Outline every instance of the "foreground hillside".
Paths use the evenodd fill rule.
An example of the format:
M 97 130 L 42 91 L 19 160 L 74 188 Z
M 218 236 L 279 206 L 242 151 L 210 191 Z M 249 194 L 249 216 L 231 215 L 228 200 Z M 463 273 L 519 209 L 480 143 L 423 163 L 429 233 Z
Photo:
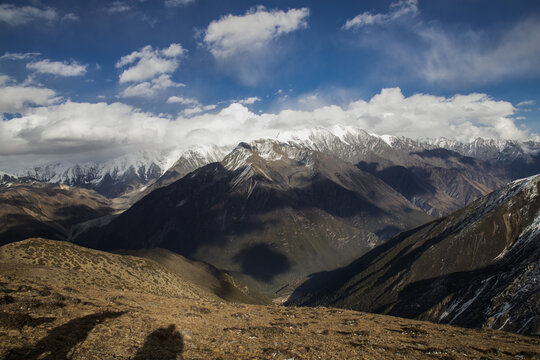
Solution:
M 540 174 L 532 177 L 515 181 L 449 216 L 432 222 L 412 231 L 402 233 L 344 268 L 325 273 L 316 274 L 298 288 L 289 300 L 289 304 L 334 306 L 473 327 L 489 327 L 536 335 L 540 332 L 540 285 L 538 280 L 540 257 Z
M 539 339 L 490 330 L 470 330 L 424 322 L 329 308 L 304 308 L 252 305 L 225 302 L 193 283 L 149 260 L 127 256 L 120 256 L 82 248 L 66 243 L 35 239 L 0 247 L 0 358 L 7 359 L 243 359 L 427 359 L 538 359 Z

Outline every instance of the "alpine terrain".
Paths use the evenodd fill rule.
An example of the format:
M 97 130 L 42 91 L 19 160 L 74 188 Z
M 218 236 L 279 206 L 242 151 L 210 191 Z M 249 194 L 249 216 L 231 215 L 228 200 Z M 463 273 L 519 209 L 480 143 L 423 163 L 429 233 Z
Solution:
M 291 305 L 320 305 L 340 307 L 470 327 L 489 327 L 538 336 L 540 329 L 540 285 L 538 281 L 540 258 L 540 174 L 524 179 L 515 181 L 447 217 L 431 222 L 416 229 L 402 233 L 341 269 L 314 275 L 297 289 L 287 302 Z
M 396 233 L 424 223 L 432 219 L 381 180 L 359 169 L 350 163 L 300 145 L 270 140 L 261 140 L 239 145 L 220 162 L 202 167 L 170 185 L 153 191 L 107 225 L 89 230 L 75 239 L 78 244 L 108 250 L 123 248 L 135 249 L 161 247 L 191 258 L 204 261 L 231 272 L 256 289 L 274 292 L 292 286 L 296 280 L 312 272 L 344 265 L 356 257 L 370 250 Z

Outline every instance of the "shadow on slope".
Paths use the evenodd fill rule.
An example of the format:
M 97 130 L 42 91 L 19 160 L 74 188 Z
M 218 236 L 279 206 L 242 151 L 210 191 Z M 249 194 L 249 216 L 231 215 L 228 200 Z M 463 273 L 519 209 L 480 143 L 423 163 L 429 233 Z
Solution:
M 140 348 L 132 360 L 164 359 L 183 359 L 182 354 L 184 345 L 182 336 L 173 323 L 167 327 L 157 329 L 148 335 L 146 338 L 142 348 Z
M 5 360 L 25 359 L 29 360 L 34 359 L 50 360 L 57 359 L 67 359 L 70 352 L 75 346 L 85 340 L 92 329 L 97 325 L 108 319 L 116 318 L 124 314 L 124 312 L 109 312 L 97 313 L 74 319 L 66 323 L 51 330 L 48 335 L 32 346 L 11 350 Z
M 291 268 L 288 257 L 274 249 L 267 244 L 261 244 L 263 243 L 247 247 L 234 256 L 233 260 L 241 265 L 242 272 L 250 276 L 259 281 L 268 283 L 272 281 L 276 275 L 286 272 Z

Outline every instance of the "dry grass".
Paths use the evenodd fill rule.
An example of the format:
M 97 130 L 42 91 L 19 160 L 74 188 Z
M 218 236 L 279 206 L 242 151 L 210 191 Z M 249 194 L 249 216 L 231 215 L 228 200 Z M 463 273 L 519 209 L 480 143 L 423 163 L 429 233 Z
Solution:
M 0 248 L 0 358 L 9 359 L 217 359 L 481 359 L 539 358 L 540 339 L 491 330 L 472 330 L 398 318 L 329 308 L 294 308 L 226 303 L 188 282 L 183 285 L 179 275 L 168 273 L 166 269 L 148 265 L 150 260 L 101 253 L 67 244 L 32 239 L 19 245 Z M 124 284 L 123 290 L 112 285 Z

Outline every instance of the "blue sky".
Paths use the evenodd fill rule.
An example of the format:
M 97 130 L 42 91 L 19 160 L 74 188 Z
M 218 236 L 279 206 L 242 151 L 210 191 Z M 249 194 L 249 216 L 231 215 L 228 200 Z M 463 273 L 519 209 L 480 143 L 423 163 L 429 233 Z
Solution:
M 4 113 L 0 128 L 0 156 L 39 154 L 83 153 L 96 148 L 166 144 L 208 142 L 233 142 L 245 137 L 265 136 L 281 130 L 333 125 L 360 126 L 367 130 L 421 138 L 444 136 L 466 141 L 478 136 L 498 138 L 537 139 L 540 128 L 540 1 L 447 0 L 341 1 L 258 1 L 172 0 L 78 1 L 0 1 L 0 112 Z

